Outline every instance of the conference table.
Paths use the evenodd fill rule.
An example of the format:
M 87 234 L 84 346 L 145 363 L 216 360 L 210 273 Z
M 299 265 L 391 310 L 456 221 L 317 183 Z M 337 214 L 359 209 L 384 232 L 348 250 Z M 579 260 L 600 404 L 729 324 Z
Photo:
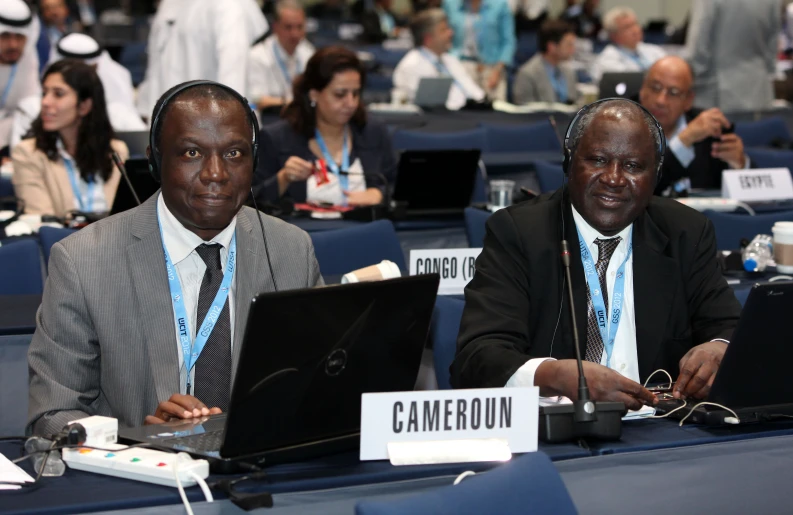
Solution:
M 637 488 L 627 490 L 621 486 L 618 490 L 634 503 L 653 493 L 660 495 L 666 490 L 656 488 L 669 480 L 685 478 L 690 486 L 710 476 L 723 478 L 727 474 L 734 478 L 751 470 L 756 482 L 765 482 L 762 492 L 766 494 L 769 485 L 789 480 L 789 468 L 793 460 L 793 421 L 781 421 L 716 428 L 688 425 L 679 428 L 677 421 L 662 419 L 625 421 L 621 440 L 616 442 L 587 442 L 556 444 L 540 444 L 539 449 L 551 458 L 564 479 L 577 505 L 602 486 L 608 492 L 600 492 L 599 502 L 607 502 L 616 492 L 607 488 L 610 478 L 623 477 Z M 267 513 L 317 513 L 352 513 L 350 507 L 356 500 L 374 495 L 405 495 L 447 484 L 464 471 L 484 472 L 499 465 L 495 463 L 395 466 L 383 461 L 360 462 L 355 451 L 302 462 L 270 466 L 264 480 L 241 483 L 238 490 L 250 493 L 269 492 L 273 497 L 275 510 Z M 177 505 L 180 501 L 177 489 L 68 469 L 63 477 L 43 478 L 39 487 L 13 492 L 0 492 L 0 514 L 21 513 L 79 513 L 116 510 L 138 510 L 145 507 Z M 21 442 L 0 442 L 0 452 L 11 459 L 21 455 Z M 668 500 L 677 499 L 675 506 L 683 506 L 684 484 L 666 494 Z M 197 487 L 187 488 L 188 498 L 193 502 L 203 501 L 203 495 Z M 790 498 L 790 488 L 773 489 L 775 500 Z M 766 464 L 756 456 L 775 456 Z M 21 465 L 31 474 L 33 469 L 28 461 Z M 730 482 L 721 484 L 725 490 L 737 486 Z M 226 497 L 221 491 L 215 491 L 217 500 Z M 618 513 L 622 511 L 606 510 L 600 513 Z M 221 476 L 210 476 L 210 482 L 217 480 Z M 642 475 L 636 474 L 636 467 L 644 471 Z M 343 506 L 346 511 L 333 511 Z M 641 510 L 641 504 L 631 504 Z

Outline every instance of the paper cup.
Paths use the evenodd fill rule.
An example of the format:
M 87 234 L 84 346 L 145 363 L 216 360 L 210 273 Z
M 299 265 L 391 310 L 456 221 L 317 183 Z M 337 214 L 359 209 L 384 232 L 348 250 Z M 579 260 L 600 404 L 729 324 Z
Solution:
M 380 263 L 357 270 L 344 275 L 341 280 L 342 284 L 362 282 L 376 281 L 401 277 L 401 273 L 398 266 L 395 263 L 385 260 Z
M 793 274 L 793 222 L 776 222 L 772 229 L 774 244 L 774 257 L 777 267 L 777 271 L 784 274 Z

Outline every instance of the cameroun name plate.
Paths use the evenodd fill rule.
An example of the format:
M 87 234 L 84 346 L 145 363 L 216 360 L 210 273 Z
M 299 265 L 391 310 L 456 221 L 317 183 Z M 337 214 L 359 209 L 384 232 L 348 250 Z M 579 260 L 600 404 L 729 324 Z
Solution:
M 360 460 L 380 460 L 389 459 L 396 464 L 441 463 L 508 460 L 513 454 L 537 451 L 538 413 L 538 388 L 501 388 L 375 393 L 362 394 Z

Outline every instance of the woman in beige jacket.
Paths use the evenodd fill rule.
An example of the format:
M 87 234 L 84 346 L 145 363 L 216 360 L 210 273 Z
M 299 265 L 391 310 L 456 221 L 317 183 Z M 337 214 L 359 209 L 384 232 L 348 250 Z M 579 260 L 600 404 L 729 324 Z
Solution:
M 12 180 L 17 197 L 24 201 L 25 213 L 69 218 L 71 212 L 101 213 L 110 211 L 121 174 L 112 162 L 111 155 L 114 151 L 125 161 L 128 156 L 128 149 L 122 141 L 113 139 L 113 131 L 107 115 L 103 86 L 93 67 L 73 58 L 53 63 L 46 71 L 42 80 L 43 92 L 40 116 L 34 121 L 31 131 L 33 137 L 21 141 L 12 151 L 14 172 Z

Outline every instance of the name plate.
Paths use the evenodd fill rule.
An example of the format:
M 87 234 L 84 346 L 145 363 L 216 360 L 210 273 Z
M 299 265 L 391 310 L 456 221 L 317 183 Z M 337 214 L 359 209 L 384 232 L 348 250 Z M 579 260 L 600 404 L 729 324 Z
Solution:
M 533 452 L 537 450 L 538 432 L 538 409 L 539 389 L 535 387 L 373 393 L 363 394 L 361 404 L 360 460 L 389 460 L 396 464 L 467 462 L 482 461 L 503 461 L 515 453 Z
M 432 273 L 439 273 L 440 279 L 438 294 L 443 295 L 462 295 L 466 285 L 473 277 L 475 270 L 475 262 L 482 250 L 481 248 L 464 248 L 460 249 L 442 249 L 410 250 L 409 264 L 410 275 L 416 275 Z
M 772 169 L 730 170 L 724 170 L 722 177 L 722 197 L 740 201 L 767 201 L 793 199 L 793 182 L 788 168 L 774 168 Z

